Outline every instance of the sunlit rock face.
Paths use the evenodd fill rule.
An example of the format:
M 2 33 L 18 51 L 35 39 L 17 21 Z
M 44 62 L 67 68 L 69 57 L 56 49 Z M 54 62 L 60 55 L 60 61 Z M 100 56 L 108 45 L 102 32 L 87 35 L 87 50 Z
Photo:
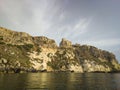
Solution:
M 93 61 L 85 60 L 82 66 L 83 66 L 83 71 L 86 72 L 98 72 L 96 71 L 103 72 L 107 72 L 111 71 L 111 68 L 107 65 L 103 65 L 97 64 L 97 63 Z
M 50 52 L 53 56 L 55 54 L 56 50 L 57 49 L 52 49 L 48 48 L 50 49 L 46 48 L 48 49 L 44 48 L 41 48 L 41 52 L 39 53 L 35 51 L 34 51 L 30 53 L 29 52 L 30 62 L 33 64 L 32 67 L 37 70 L 44 71 L 42 70 L 52 71 L 53 69 L 46 64 L 52 60 L 48 57 L 48 55 Z
M 18 32 L 6 29 L 7 28 L 0 27 L 0 72 L 7 72 L 5 73 L 13 72 L 17 73 L 21 71 L 24 72 L 33 71 L 37 72 L 38 71 L 48 71 L 52 72 L 57 71 L 82 72 L 80 73 L 89 72 L 107 72 L 118 71 L 120 70 L 120 66 L 118 62 L 115 57 L 115 55 L 107 51 L 99 49 L 93 46 L 83 45 L 77 44 L 73 45 L 71 41 L 64 39 L 62 39 L 59 46 L 57 46 L 56 42 L 52 39 L 50 39 L 44 36 L 38 36 L 34 37 L 29 35 L 29 34 L 21 32 Z

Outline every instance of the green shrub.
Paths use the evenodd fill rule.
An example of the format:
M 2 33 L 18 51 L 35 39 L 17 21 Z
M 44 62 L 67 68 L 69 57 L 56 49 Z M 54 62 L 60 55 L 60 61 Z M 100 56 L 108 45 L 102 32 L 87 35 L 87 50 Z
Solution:
M 6 44 L 4 42 L 0 42 L 0 44 Z
M 3 36 L 0 36 L 0 40 L 3 40 Z
M 24 45 L 17 45 L 18 48 L 22 50 L 25 49 L 23 50 L 30 51 L 33 47 L 33 45 L 31 44 L 28 44 Z

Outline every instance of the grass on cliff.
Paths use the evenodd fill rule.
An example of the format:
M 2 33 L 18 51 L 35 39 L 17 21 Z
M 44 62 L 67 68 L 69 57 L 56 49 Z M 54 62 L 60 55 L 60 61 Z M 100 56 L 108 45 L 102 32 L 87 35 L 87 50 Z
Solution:
M 19 61 L 22 66 L 25 67 L 29 67 L 31 63 L 30 64 L 29 58 L 27 52 L 28 51 L 33 47 L 29 45 L 26 45 L 22 46 L 24 45 L 20 46 L 12 45 L 8 44 L 10 45 L 4 44 L 0 44 L 0 61 L 2 58 L 6 59 L 9 65 L 13 65 L 16 61 Z

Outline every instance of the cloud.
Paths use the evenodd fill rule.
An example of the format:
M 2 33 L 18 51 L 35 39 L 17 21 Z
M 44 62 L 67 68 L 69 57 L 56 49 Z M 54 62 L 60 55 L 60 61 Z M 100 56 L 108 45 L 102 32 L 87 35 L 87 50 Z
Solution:
M 72 23 L 68 22 L 68 18 L 67 14 L 68 12 L 64 10 L 63 9 L 57 2 L 58 1 L 54 0 L 51 2 L 48 0 L 42 0 L 33 2 L 32 0 L 27 0 L 23 1 L 15 0 L 10 1 L 8 0 L 0 0 L 2 2 L 1 6 L 0 11 L 2 11 L 2 15 L 0 16 L 3 16 L 5 21 L 10 23 L 7 23 L 9 24 L 4 26 L 8 26 L 6 27 L 16 30 L 22 31 L 26 31 L 33 35 L 47 35 L 47 31 L 48 33 L 53 32 L 51 33 L 59 32 L 59 34 L 63 34 L 58 36 L 62 37 L 62 36 L 67 38 L 71 36 L 71 34 L 80 33 L 84 33 L 85 31 L 85 30 L 89 24 L 90 20 L 89 20 L 86 18 L 79 18 Z M 69 20 L 71 20 L 74 18 L 69 17 Z M 75 37 L 75 36 L 76 35 L 72 36 Z
M 61 13 L 59 17 L 60 22 L 61 21 L 65 20 L 66 16 L 65 17 L 65 13 Z
M 119 22 L 120 22 L 119 18 L 119 13 L 117 14 L 114 13 L 119 9 L 113 6 L 109 5 L 111 6 L 106 7 L 106 5 L 102 7 L 101 7 L 102 2 L 100 1 L 101 3 L 97 2 L 93 2 L 92 4 L 85 1 L 77 0 L 78 1 L 68 0 L 0 0 L 0 25 L 7 28 L 14 30 L 26 32 L 32 35 L 37 36 L 44 36 L 55 39 L 58 44 L 62 38 L 66 38 L 68 39 L 74 43 L 87 44 L 93 45 L 104 49 L 111 48 L 111 51 L 114 51 L 114 48 L 120 49 L 115 45 L 120 45 L 119 41 L 120 41 L 120 30 Z M 117 9 L 113 11 L 111 11 L 113 7 Z M 104 10 L 105 7 L 108 8 Z
M 80 18 L 80 19 L 74 26 L 73 30 L 76 31 L 78 30 L 80 33 L 84 33 L 88 31 L 89 30 L 88 27 L 90 23 L 92 20 L 92 18 Z
M 83 41 L 80 43 L 92 45 L 99 47 L 111 47 L 120 45 L 120 42 L 117 41 L 120 41 L 120 39 L 118 38 L 114 38 L 112 39 L 108 39 L 94 40 L 89 40 Z
M 49 32 L 52 26 L 55 22 L 54 23 L 54 18 L 56 14 L 57 13 L 59 8 L 58 7 L 54 8 L 54 3 L 56 2 L 52 2 L 52 3 L 48 0 L 41 0 L 37 1 L 37 0 L 35 2 L 31 0 L 27 0 L 23 1 L 15 0 L 10 1 L 8 0 L 0 0 L 1 3 L 2 1 L 2 3 L 0 6 L 1 17 L 3 18 L 0 18 L 1 20 L 3 19 L 6 23 L 7 24 L 2 24 L 6 27 L 14 30 L 23 31 L 27 32 L 33 35 L 45 35 L 47 31 Z M 56 0 L 52 0 L 54 1 Z M 2 21 L 1 23 L 3 23 Z
M 84 34 L 89 30 L 88 27 L 91 21 L 89 18 L 84 19 L 86 18 L 81 19 L 83 18 L 78 19 L 77 21 L 73 21 L 75 22 L 71 24 L 69 23 L 70 24 L 67 23 L 63 24 L 60 26 L 55 26 L 54 31 L 58 32 L 57 31 L 59 32 L 59 36 L 58 34 L 57 37 L 62 38 L 63 37 L 71 40 L 82 34 Z
M 76 30 L 81 29 L 86 29 L 89 23 L 90 22 L 86 19 L 82 19 L 78 22 L 77 23 L 74 27 L 75 30 L 78 29 Z

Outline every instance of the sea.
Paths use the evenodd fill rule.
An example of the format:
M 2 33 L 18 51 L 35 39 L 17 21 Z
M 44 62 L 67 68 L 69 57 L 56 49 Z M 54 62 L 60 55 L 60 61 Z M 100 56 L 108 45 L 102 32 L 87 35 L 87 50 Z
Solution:
M 78 73 L 72 72 L 74 73 L 66 72 L 44 72 L 42 73 L 22 73 L 12 74 L 14 73 L 8 74 L 0 74 L 0 90 L 120 90 L 120 73 Z

